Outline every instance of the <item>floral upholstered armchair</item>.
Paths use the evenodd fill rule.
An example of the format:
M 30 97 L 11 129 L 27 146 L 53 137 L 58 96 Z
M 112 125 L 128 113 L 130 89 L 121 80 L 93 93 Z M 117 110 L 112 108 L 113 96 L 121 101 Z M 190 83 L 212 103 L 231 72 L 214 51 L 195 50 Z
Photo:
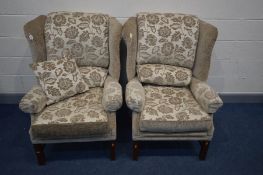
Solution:
M 33 87 L 22 99 L 19 105 L 21 110 L 31 115 L 30 137 L 35 149 L 36 156 L 39 164 L 45 164 L 45 158 L 42 145 L 50 143 L 77 142 L 109 141 L 111 146 L 111 159 L 115 159 L 116 122 L 116 111 L 122 106 L 122 92 L 120 84 L 118 83 L 120 74 L 119 46 L 121 35 L 122 26 L 116 19 L 104 14 L 69 12 L 54 12 L 44 16 L 40 16 L 27 23 L 24 27 L 25 34 L 31 48 L 33 61 L 32 68 L 38 79 L 39 84 Z
M 125 93 L 127 106 L 133 111 L 132 116 L 132 137 L 134 142 L 133 149 L 133 159 L 137 161 L 139 150 L 139 141 L 163 141 L 186 140 L 198 140 L 201 144 L 201 149 L 199 157 L 202 161 L 205 159 L 209 143 L 213 136 L 214 127 L 213 122 L 213 115 L 223 103 L 219 96 L 206 82 L 209 70 L 212 50 L 218 34 L 217 28 L 203 21 L 192 15 L 169 13 L 162 14 L 158 13 L 139 13 L 136 17 L 132 17 L 124 24 L 123 31 L 123 36 L 127 46 L 127 61 L 126 65 L 128 82 Z

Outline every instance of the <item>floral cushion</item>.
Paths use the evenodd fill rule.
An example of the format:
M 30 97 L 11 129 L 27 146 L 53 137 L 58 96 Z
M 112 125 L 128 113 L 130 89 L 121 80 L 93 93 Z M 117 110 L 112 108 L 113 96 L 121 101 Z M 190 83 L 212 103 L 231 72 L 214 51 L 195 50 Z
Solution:
M 108 69 L 103 68 L 99 67 L 94 67 L 87 66 L 83 67 L 79 67 L 79 69 L 83 78 L 86 83 L 90 88 L 93 87 L 103 87 L 105 80 L 108 74 Z
M 99 87 L 95 87 L 97 88 L 92 88 L 88 91 L 84 93 L 75 96 L 46 107 L 41 113 L 31 115 L 31 130 L 33 137 L 38 138 L 49 138 L 47 139 L 56 138 L 60 138 L 83 137 L 107 132 L 108 120 L 107 115 L 102 106 L 102 97 L 103 89 Z
M 138 33 L 138 50 L 137 63 L 140 64 L 152 63 L 161 64 L 166 64 L 180 66 L 192 69 L 194 63 L 197 44 L 199 32 L 199 21 L 197 17 L 190 15 L 179 14 L 171 13 L 159 14 L 161 13 L 140 13 L 137 15 Z
M 76 60 L 78 66 L 89 66 L 108 67 L 109 63 L 109 46 L 108 42 L 109 38 L 108 28 L 108 21 L 109 17 L 107 15 L 101 14 L 84 13 L 76 12 L 54 12 L 48 14 L 45 26 L 45 36 L 47 52 L 47 60 L 64 57 L 65 56 L 70 56 Z
M 145 90 L 145 106 L 141 114 L 140 119 L 140 131 L 161 132 L 175 132 L 204 131 L 208 131 L 212 126 L 212 119 L 201 107 L 196 101 L 193 96 L 189 89 L 185 88 L 168 87 L 158 86 L 144 86 Z
M 74 59 L 68 59 L 64 58 L 66 59 L 61 59 L 35 63 L 32 66 L 32 68 L 39 81 L 40 84 L 48 99 L 47 101 L 47 105 L 51 104 L 72 96 L 78 93 L 82 93 L 88 90 L 89 89 L 82 77 L 82 76 L 78 68 Z
M 179 86 L 186 86 L 190 84 L 191 79 L 192 75 L 192 71 L 190 69 L 186 68 L 168 65 L 156 64 L 145 64 L 141 65 L 137 65 L 137 72 L 138 78 L 141 82 L 159 85 Z
M 22 98 L 19 104 L 19 108 L 24 112 L 29 113 L 37 113 L 43 110 L 44 107 L 46 106 L 47 98 L 44 92 L 40 86 L 33 86 L 31 90 Z

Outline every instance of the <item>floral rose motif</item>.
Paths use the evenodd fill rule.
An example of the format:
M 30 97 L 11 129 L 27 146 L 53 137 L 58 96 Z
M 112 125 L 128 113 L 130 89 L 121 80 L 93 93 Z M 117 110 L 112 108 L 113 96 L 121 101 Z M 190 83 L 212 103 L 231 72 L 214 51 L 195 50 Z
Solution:
M 183 41 L 183 46 L 188 49 L 190 49 L 192 47 L 193 43 L 193 41 L 188 37 L 186 37 Z
M 181 70 L 177 71 L 175 74 L 176 78 L 180 81 L 186 80 L 188 78 L 188 74 L 185 72 Z
M 154 34 L 151 34 L 147 35 L 146 39 L 146 43 L 150 45 L 151 46 L 157 45 L 156 44 L 157 40 L 156 36 L 152 35 Z
M 96 25 L 102 25 L 104 23 L 104 19 L 102 15 L 93 15 L 91 18 L 92 22 Z
M 193 27 L 196 23 L 194 19 L 190 16 L 184 16 L 183 19 L 185 26 L 189 27 Z
M 75 62 L 69 61 L 65 62 L 64 62 L 63 66 L 65 71 L 70 73 L 74 73 L 76 71 L 76 67 L 74 63 Z
M 78 43 L 74 43 L 71 48 L 71 50 L 72 56 L 77 57 L 78 57 L 82 56 L 83 52 L 84 49 L 82 44 Z
M 55 15 L 53 18 L 54 24 L 57 26 L 61 26 L 65 24 L 66 24 L 66 18 L 62 15 Z
M 171 72 L 169 72 L 165 74 L 165 78 L 167 81 L 168 82 L 173 83 L 174 81 L 174 77 Z
M 152 76 L 153 75 L 153 71 L 149 68 L 145 67 L 143 67 L 140 71 L 141 76 L 146 78 Z
M 189 119 L 189 115 L 185 112 L 179 112 L 176 116 L 179 121 L 184 121 Z
M 171 29 L 169 27 L 165 26 L 161 27 L 160 27 L 158 31 L 158 34 L 163 37 L 168 38 L 166 37 L 170 36 L 171 32 Z
M 55 69 L 56 67 L 56 65 L 54 63 L 50 62 L 43 62 L 42 68 L 45 70 L 46 70 L 50 71 Z
M 51 86 L 48 86 L 47 89 L 48 94 L 49 94 L 53 96 L 61 96 L 61 94 L 59 90 Z
M 170 97 L 169 100 L 170 103 L 176 105 L 183 103 L 182 102 L 182 100 L 180 98 L 176 97 Z
M 58 82 L 58 87 L 63 90 L 67 90 L 73 86 L 73 85 L 72 81 L 68 78 L 61 78 Z
M 72 123 L 83 122 L 84 122 L 85 118 L 86 117 L 82 114 L 77 114 L 79 115 L 75 115 L 70 118 L 70 120 Z
M 173 109 L 165 105 L 162 105 L 158 107 L 158 111 L 159 111 L 164 114 L 171 113 L 173 112 Z
M 97 112 L 93 111 L 89 111 L 88 114 L 89 117 L 94 118 L 99 118 L 99 114 Z
M 76 91 L 79 93 L 81 93 L 85 91 L 86 85 L 84 83 L 80 82 L 76 85 Z
M 53 42 L 53 46 L 58 49 L 65 47 L 64 46 L 64 40 L 62 38 L 58 37 L 56 37 Z
M 164 88 L 166 89 L 162 89 L 162 93 L 167 94 L 165 95 L 170 95 L 174 93 L 174 91 L 173 90 L 169 88 Z
M 53 117 L 51 112 L 45 112 L 41 114 L 41 118 L 45 120 L 52 120 Z
M 90 74 L 90 78 L 95 82 L 100 82 L 101 80 L 101 75 L 100 74 L 96 72 L 93 72 Z
M 165 42 L 167 43 L 164 43 L 161 49 L 161 52 L 166 56 L 168 56 L 172 54 L 174 49 L 174 45 L 170 42 Z
M 150 114 L 150 115 L 154 115 L 158 116 L 158 113 L 155 109 L 148 107 L 146 108 L 146 112 Z
M 85 105 L 89 102 L 87 100 L 83 99 L 78 99 L 72 104 L 77 107 L 82 107 L 87 106 Z
M 153 24 L 157 24 L 159 21 L 159 17 L 157 15 L 153 14 L 148 14 L 146 17 L 149 23 L 155 25 Z
M 66 117 L 66 116 L 71 114 L 72 111 L 69 109 L 62 108 L 64 109 L 60 109 L 55 112 L 55 115 L 59 117 Z
M 92 44 L 97 47 L 102 47 L 103 43 L 103 39 L 97 36 L 95 36 L 92 40 Z
M 90 40 L 89 32 L 88 31 L 84 31 L 80 36 L 80 42 L 81 42 L 85 41 L 83 42 L 88 41 L 89 38 Z
M 181 33 L 178 31 L 174 31 L 176 32 L 172 35 L 172 39 L 170 40 L 175 41 L 179 41 L 181 38 Z
M 65 37 L 71 39 L 75 39 L 78 35 L 79 33 L 77 28 L 73 26 L 70 27 L 65 30 Z

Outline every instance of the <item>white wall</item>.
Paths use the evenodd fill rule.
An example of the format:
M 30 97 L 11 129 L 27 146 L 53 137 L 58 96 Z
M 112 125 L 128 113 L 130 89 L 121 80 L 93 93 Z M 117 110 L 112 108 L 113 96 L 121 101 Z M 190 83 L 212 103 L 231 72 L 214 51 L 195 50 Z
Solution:
M 130 16 L 134 16 L 138 12 L 142 11 L 163 12 L 177 12 L 194 14 L 207 21 L 217 26 L 219 30 L 219 37 L 213 53 L 213 60 L 209 79 L 209 83 L 220 92 L 227 93 L 263 93 L 263 0 L 164 0 L 142 0 L 138 1 L 132 0 L 54 0 L 50 1 L 38 0 L 4 0 L 0 2 L 0 93 L 24 93 L 35 83 L 35 79 L 28 65 L 31 61 L 29 48 L 23 34 L 23 25 L 28 21 L 41 14 L 46 14 L 51 11 L 67 10 L 72 11 L 100 12 L 109 14 L 117 18 L 123 22 Z

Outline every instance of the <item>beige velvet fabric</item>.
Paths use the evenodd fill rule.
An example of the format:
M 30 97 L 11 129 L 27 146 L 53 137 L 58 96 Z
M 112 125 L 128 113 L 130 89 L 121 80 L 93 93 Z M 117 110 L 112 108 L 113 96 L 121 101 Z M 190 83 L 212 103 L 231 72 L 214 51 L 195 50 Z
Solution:
M 116 18 L 112 17 L 110 18 L 109 19 L 109 45 L 110 57 L 109 70 L 109 74 L 114 78 L 118 80 L 119 80 L 120 74 L 120 44 L 122 29 L 122 25 L 118 22 Z
M 47 16 L 41 15 L 25 24 L 24 26 L 24 30 L 25 36 L 29 44 L 31 51 L 33 62 L 40 62 L 45 61 L 47 57 L 46 54 L 46 48 L 44 36 L 44 27 Z
M 196 57 L 193 69 L 193 76 L 203 81 L 206 81 L 208 77 L 209 69 L 210 68 L 211 56 L 213 49 L 214 45 L 218 35 L 218 31 L 216 27 L 212 25 L 201 20 L 200 19 L 199 26 L 199 39 L 196 53 Z
M 128 81 L 129 81 L 135 77 L 136 71 L 135 71 L 137 52 L 137 26 L 136 17 L 131 17 L 125 22 L 122 33 L 124 40 L 126 44 L 127 50 L 126 69 L 127 77 Z
M 103 92 L 102 104 L 104 108 L 104 110 L 109 112 L 116 111 L 122 106 L 122 100 L 123 102 L 122 93 L 122 88 L 118 81 L 113 78 L 110 76 L 108 76 L 106 80 L 105 80 Z
M 40 86 L 36 85 L 31 88 L 21 100 L 19 104 L 19 107 L 23 112 L 28 113 L 38 113 L 43 110 L 47 103 L 47 97 L 44 92 Z
M 195 98 L 202 107 L 207 113 L 215 113 L 223 104 L 222 100 L 221 99 L 215 91 L 205 82 L 199 80 L 193 77 L 190 86 L 190 88 Z
M 125 98 L 127 106 L 133 111 L 140 112 L 143 110 L 145 103 L 145 94 L 144 89 L 141 83 L 137 78 L 135 78 L 130 81 L 129 82 L 126 86 Z

